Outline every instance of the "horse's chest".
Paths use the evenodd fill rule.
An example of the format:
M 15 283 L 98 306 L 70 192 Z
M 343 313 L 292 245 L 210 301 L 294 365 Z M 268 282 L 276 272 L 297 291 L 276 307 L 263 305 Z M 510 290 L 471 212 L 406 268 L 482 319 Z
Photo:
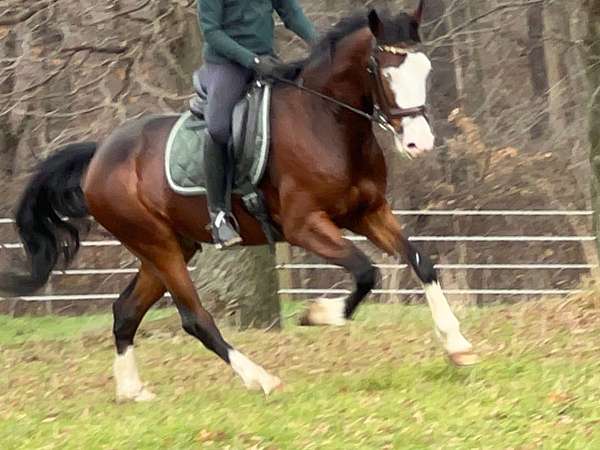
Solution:
M 343 195 L 339 196 L 332 206 L 332 215 L 339 217 L 348 216 L 371 208 L 379 203 L 384 197 L 386 189 L 374 180 L 364 179 L 358 182 L 353 184 L 347 189 Z

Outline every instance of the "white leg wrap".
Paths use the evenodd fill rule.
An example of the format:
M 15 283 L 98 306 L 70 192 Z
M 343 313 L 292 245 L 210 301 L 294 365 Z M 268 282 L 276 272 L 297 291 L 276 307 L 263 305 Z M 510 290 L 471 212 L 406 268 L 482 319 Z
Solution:
M 346 321 L 345 316 L 345 297 L 340 298 L 320 298 L 311 302 L 308 309 L 307 317 L 310 324 L 315 325 L 327 325 L 340 326 L 345 325 Z
M 126 349 L 125 353 L 121 355 L 117 354 L 113 365 L 113 369 L 116 385 L 116 396 L 118 402 L 131 400 L 136 401 L 148 401 L 154 399 L 155 395 L 145 388 L 140 379 L 135 359 L 133 345 Z
M 434 320 L 436 334 L 441 341 L 447 353 L 451 355 L 457 353 L 472 351 L 472 346 L 461 333 L 459 322 L 451 310 L 446 298 L 438 282 L 427 284 L 424 285 L 425 294 Z
M 263 390 L 266 395 L 267 395 L 282 384 L 280 379 L 277 377 L 269 374 L 265 369 L 251 361 L 251 360 L 237 350 L 231 349 L 229 352 L 229 358 L 232 369 L 240 376 L 243 382 L 248 389 L 257 390 Z

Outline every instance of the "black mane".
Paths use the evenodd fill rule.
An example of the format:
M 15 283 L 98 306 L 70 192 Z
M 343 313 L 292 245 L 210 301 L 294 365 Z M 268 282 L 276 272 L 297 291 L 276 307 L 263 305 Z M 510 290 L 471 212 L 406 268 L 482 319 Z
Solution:
M 362 11 L 352 16 L 342 19 L 335 25 L 313 45 L 310 55 L 305 59 L 289 63 L 287 66 L 287 73 L 285 77 L 292 80 L 297 78 L 302 70 L 309 65 L 316 64 L 326 59 L 329 61 L 334 57 L 338 43 L 346 37 L 361 29 L 369 26 L 368 11 Z M 383 24 L 386 31 L 386 36 L 384 36 L 381 43 L 386 44 L 392 44 L 403 41 L 412 43 L 419 42 L 418 31 L 413 18 L 404 12 L 394 15 L 385 12 L 380 15 Z
M 363 12 L 341 20 L 331 29 L 314 45 L 310 55 L 306 61 L 307 63 L 318 60 L 324 57 L 330 58 L 335 54 L 336 46 L 342 39 L 359 30 L 368 26 L 367 12 Z

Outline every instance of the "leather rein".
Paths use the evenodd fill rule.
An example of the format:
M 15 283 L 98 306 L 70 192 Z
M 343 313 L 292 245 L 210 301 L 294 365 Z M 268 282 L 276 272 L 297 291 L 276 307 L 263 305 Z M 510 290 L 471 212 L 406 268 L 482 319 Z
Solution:
M 276 81 L 290 86 L 318 97 L 356 114 L 378 125 L 386 131 L 390 132 L 397 136 L 398 132 L 392 125 L 392 121 L 408 117 L 413 117 L 424 116 L 428 121 L 427 114 L 427 109 L 426 105 L 410 108 L 401 108 L 395 105 L 395 102 L 389 99 L 381 75 L 381 69 L 380 64 L 374 53 L 370 57 L 367 70 L 370 76 L 374 98 L 374 112 L 370 114 L 336 99 L 304 86 L 296 82 L 277 76 L 271 76 L 270 78 Z M 374 51 L 384 53 L 391 53 L 397 55 L 406 55 L 410 52 L 403 48 L 391 46 L 376 46 Z

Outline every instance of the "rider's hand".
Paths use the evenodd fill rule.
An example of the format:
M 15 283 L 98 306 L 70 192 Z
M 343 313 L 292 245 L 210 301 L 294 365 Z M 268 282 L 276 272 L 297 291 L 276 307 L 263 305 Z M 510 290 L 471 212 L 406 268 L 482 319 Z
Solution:
M 258 56 L 255 60 L 254 71 L 260 76 L 265 78 L 278 77 L 282 77 L 282 73 L 284 72 L 284 65 L 278 60 L 274 57 L 270 55 Z

